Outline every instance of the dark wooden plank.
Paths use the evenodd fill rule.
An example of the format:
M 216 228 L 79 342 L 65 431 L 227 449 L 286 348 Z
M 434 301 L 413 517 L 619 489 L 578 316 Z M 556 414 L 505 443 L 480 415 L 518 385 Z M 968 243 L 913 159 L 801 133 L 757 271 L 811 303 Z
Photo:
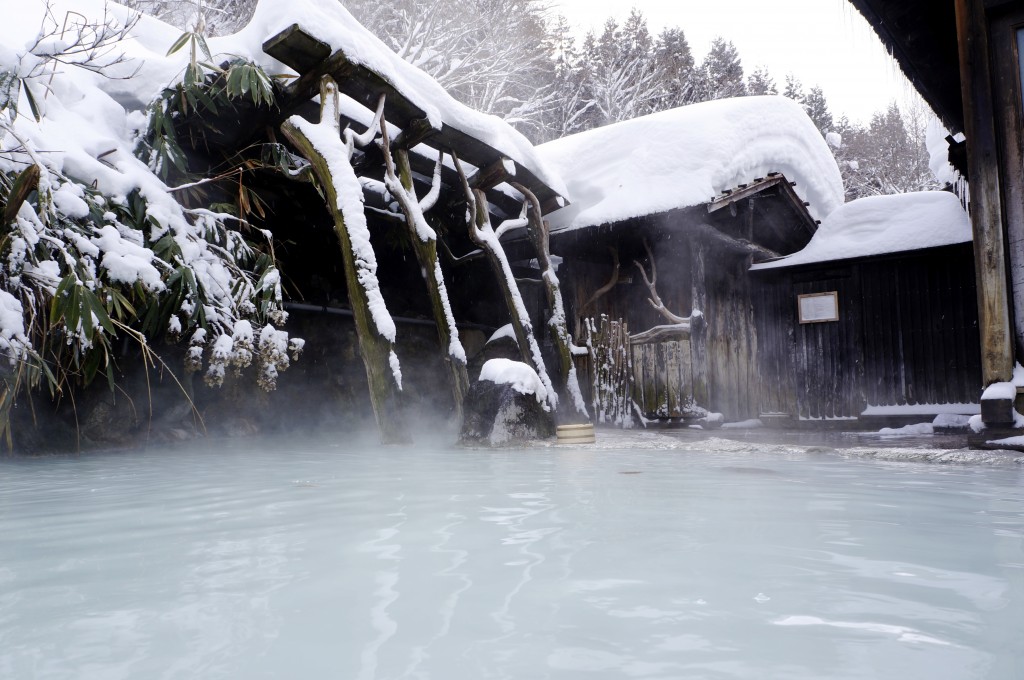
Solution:
M 717 197 L 707 203 L 707 213 L 713 213 L 727 207 L 749 197 L 762 192 L 786 180 L 781 174 L 774 177 L 765 178 L 750 184 L 743 188 L 732 189 L 729 194 L 725 194 Z
M 331 53 L 331 46 L 308 34 L 296 24 L 292 25 L 263 43 L 262 48 L 264 52 L 298 72 L 303 73 L 312 69 L 329 57 Z

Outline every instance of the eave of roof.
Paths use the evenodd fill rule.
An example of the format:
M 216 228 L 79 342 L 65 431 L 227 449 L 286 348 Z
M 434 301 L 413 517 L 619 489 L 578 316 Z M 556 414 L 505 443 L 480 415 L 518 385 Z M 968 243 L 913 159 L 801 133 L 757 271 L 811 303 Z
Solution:
M 951 132 L 960 132 L 963 128 L 963 106 L 961 97 L 959 61 L 955 8 L 954 0 L 850 0 L 851 4 L 862 14 L 878 35 L 911 83 L 937 113 Z

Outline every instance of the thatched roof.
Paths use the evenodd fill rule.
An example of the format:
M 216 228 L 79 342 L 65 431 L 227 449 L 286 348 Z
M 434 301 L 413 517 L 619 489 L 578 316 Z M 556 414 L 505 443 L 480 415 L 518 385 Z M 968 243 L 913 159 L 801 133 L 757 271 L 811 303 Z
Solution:
M 961 96 L 959 61 L 954 0 L 849 0 L 862 13 L 878 34 L 910 81 L 943 120 L 952 133 L 963 130 L 963 110 Z

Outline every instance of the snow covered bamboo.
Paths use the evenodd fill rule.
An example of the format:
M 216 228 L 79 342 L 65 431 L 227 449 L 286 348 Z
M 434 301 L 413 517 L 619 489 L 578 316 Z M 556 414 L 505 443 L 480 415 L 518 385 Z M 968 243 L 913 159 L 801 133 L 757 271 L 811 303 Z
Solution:
M 323 188 L 327 204 L 335 223 L 335 231 L 340 242 L 350 305 L 353 311 L 360 350 L 367 375 L 372 404 L 382 443 L 389 444 L 408 442 L 408 437 L 400 405 L 401 371 L 395 350 L 396 328 L 379 290 L 376 256 L 371 244 L 364 211 L 362 186 L 351 165 L 351 155 L 356 139 L 349 131 L 342 142 L 339 117 L 337 84 L 327 75 L 321 81 L 321 115 L 319 124 L 312 124 L 298 116 L 292 116 L 282 124 L 282 132 L 311 164 Z

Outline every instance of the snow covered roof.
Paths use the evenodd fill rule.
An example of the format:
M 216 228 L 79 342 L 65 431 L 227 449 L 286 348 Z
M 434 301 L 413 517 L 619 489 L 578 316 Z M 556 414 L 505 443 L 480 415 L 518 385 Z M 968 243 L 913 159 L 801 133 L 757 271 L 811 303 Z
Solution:
M 972 241 L 972 233 L 967 215 L 955 194 L 939 191 L 868 197 L 856 200 L 841 206 L 826 218 L 805 248 L 789 256 L 772 261 L 752 265 L 752 271 L 908 251 Z
M 291 0 L 287 2 L 261 0 L 249 24 L 236 34 L 211 42 L 211 48 L 249 58 L 273 72 L 290 71 L 287 67 L 263 52 L 263 42 L 297 23 L 305 32 L 331 46 L 334 51 L 341 50 L 352 62 L 365 66 L 383 78 L 414 105 L 423 111 L 434 129 L 448 126 L 487 144 L 530 171 L 542 182 L 560 196 L 568 197 L 566 187 L 560 176 L 545 164 L 530 142 L 501 118 L 477 111 L 457 101 L 429 75 L 398 56 L 379 39 L 366 29 L 339 3 L 314 0 Z
M 547 216 L 553 231 L 593 226 L 707 203 L 722 191 L 778 171 L 797 183 L 795 189 L 818 220 L 842 204 L 844 192 L 839 170 L 827 144 L 799 104 L 780 96 L 762 96 L 711 101 L 670 110 L 576 134 L 536 147 L 543 160 L 564 178 L 573 204 Z

